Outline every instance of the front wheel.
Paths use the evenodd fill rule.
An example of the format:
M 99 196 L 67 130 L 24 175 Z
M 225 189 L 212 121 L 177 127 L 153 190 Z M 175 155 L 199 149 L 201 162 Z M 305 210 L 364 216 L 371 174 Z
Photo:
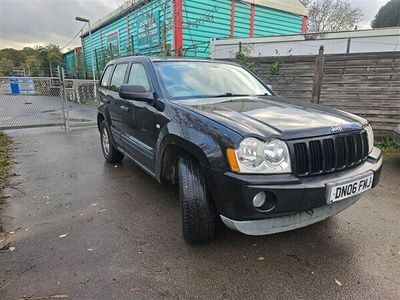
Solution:
M 107 162 L 113 163 L 117 163 L 121 162 L 124 157 L 124 155 L 119 151 L 116 148 L 113 144 L 111 140 L 110 131 L 105 120 L 100 125 L 100 131 L 101 143 L 103 154 Z
M 190 157 L 183 157 L 178 162 L 178 179 L 182 218 L 182 228 L 185 241 L 191 244 L 196 244 L 211 241 L 215 236 L 215 211 L 213 203 L 207 198 L 207 193 L 203 171 L 199 163 Z

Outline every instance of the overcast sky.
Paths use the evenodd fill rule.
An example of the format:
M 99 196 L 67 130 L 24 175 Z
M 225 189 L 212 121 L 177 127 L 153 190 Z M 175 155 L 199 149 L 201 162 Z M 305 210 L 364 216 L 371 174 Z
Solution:
M 61 47 L 65 46 L 76 34 L 84 24 L 74 20 L 75 16 L 80 16 L 95 20 L 107 14 L 122 4 L 125 0 L 0 0 L 0 49 L 10 47 L 20 49 L 26 46 L 33 46 L 39 44 L 45 44 L 52 43 L 57 44 Z M 369 28 L 369 24 L 379 8 L 390 0 L 350 0 L 355 5 L 361 7 L 364 13 L 364 20 L 359 24 L 359 28 Z M 79 39 L 76 39 L 71 45 L 63 50 L 79 45 Z

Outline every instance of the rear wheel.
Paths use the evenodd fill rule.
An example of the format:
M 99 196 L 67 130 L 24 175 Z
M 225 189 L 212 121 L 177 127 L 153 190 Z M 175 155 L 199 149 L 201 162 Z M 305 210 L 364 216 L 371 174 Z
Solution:
M 213 203 L 208 199 L 204 176 L 201 166 L 197 161 L 190 157 L 183 157 L 178 162 L 178 179 L 182 218 L 182 228 L 185 241 L 191 244 L 196 244 L 211 241 L 215 236 L 215 209 Z
M 101 123 L 100 127 L 100 131 L 101 143 L 103 154 L 107 162 L 113 163 L 117 163 L 121 162 L 124 157 L 124 156 L 121 152 L 116 149 L 111 140 L 110 130 L 109 129 L 105 120 Z

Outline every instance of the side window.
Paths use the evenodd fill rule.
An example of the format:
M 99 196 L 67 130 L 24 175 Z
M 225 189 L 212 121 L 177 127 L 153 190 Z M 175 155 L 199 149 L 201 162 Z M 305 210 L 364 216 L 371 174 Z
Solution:
M 115 92 L 119 92 L 119 90 L 120 86 L 124 83 L 124 79 L 128 64 L 121 64 L 117 65 L 114 71 L 111 81 L 111 90 Z
M 103 76 L 101 80 L 100 86 L 104 88 L 108 88 L 108 86 L 109 78 L 110 78 L 113 67 L 113 65 L 111 65 L 107 67 L 103 74 Z
M 143 65 L 138 63 L 134 63 L 131 67 L 129 75 L 128 84 L 133 85 L 138 85 L 142 86 L 148 91 L 150 91 L 150 84 L 147 75 L 146 71 Z

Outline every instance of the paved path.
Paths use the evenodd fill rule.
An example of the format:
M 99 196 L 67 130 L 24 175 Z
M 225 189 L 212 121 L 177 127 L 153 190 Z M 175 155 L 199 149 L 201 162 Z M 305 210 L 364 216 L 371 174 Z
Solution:
M 0 299 L 14 299 L 67 295 L 72 299 L 150 299 L 169 298 L 192 299 L 400 299 L 400 157 L 390 157 L 385 159 L 381 184 L 347 211 L 327 221 L 293 232 L 261 237 L 250 237 L 223 228 L 219 229 L 217 240 L 212 244 L 196 247 L 183 244 L 180 227 L 180 214 L 176 187 L 168 185 L 160 185 L 128 160 L 116 167 L 103 161 L 96 129 L 85 128 L 66 133 L 46 129 L 10 132 L 15 142 L 16 176 L 13 181 L 22 183 L 5 192 L 11 196 L 1 214 L 5 231 L 13 231 L 2 244 L 10 242 L 15 251 L 0 251 Z

